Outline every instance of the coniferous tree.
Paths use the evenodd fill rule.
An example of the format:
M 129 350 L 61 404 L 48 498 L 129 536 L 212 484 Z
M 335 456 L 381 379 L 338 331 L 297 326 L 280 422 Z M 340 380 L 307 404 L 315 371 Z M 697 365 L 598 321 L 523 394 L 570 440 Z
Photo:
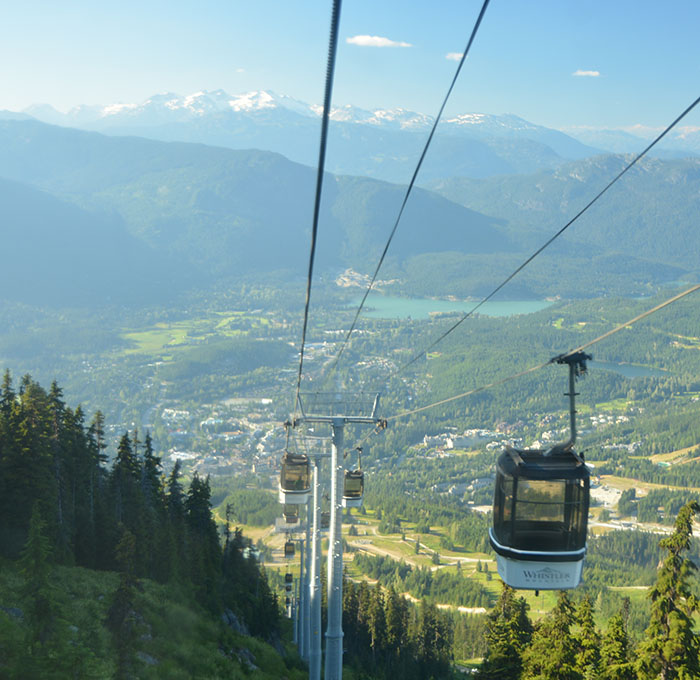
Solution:
M 367 619 L 373 663 L 376 663 L 382 659 L 378 659 L 386 645 L 386 632 L 385 603 L 381 587 L 378 582 L 370 592 L 369 603 L 367 615 Z
M 148 507 L 154 509 L 158 509 L 162 503 L 163 497 L 163 488 L 161 476 L 161 458 L 156 456 L 153 450 L 152 439 L 148 431 L 144 441 L 144 451 L 141 478 L 142 491 Z
M 24 376 L 16 393 L 7 371 L 0 386 L 0 553 L 13 559 L 22 554 L 21 566 L 25 577 L 22 606 L 28 631 L 26 653 L 7 654 L 6 643 L 20 628 L 0 612 L 0 676 L 9 678 L 96 677 L 105 670 L 94 654 L 88 626 L 71 632 L 59 617 L 60 605 L 52 594 L 50 574 L 55 562 L 119 570 L 122 576 L 107 617 L 119 658 L 118 677 L 133 676 L 137 614 L 134 607 L 137 576 L 145 575 L 168 580 L 178 572 L 182 586 L 189 591 L 193 585 L 198 599 L 213 611 L 220 608 L 222 572 L 227 586 L 224 605 L 243 613 L 252 632 L 266 636 L 276 629 L 279 615 L 276 600 L 248 542 L 238 530 L 228 542 L 223 570 L 218 532 L 212 517 L 209 481 L 195 476 L 186 496 L 181 485 L 179 463 L 175 466 L 164 491 L 160 471 L 160 459 L 155 455 L 149 433 L 142 444 L 143 460 L 139 460 L 128 432 L 121 438 L 114 464 L 109 472 L 101 466 L 105 463 L 104 417 L 98 412 L 86 431 L 83 410 L 68 407 L 56 382 L 48 393 L 28 376 Z
M 523 680 L 584 680 L 582 670 L 578 667 L 576 658 L 577 644 L 570 631 L 575 622 L 575 610 L 565 590 L 560 592 L 556 606 L 545 618 L 540 621 L 534 632 L 530 644 L 523 654 Z
M 106 464 L 107 460 L 107 456 L 104 452 L 107 447 L 105 439 L 105 418 L 103 413 L 99 410 L 97 410 L 94 415 L 89 428 L 89 434 L 94 441 L 95 448 L 94 453 L 95 461 L 99 464 Z
M 80 563 L 93 568 L 101 567 L 106 568 L 107 564 L 104 556 L 111 552 L 107 546 L 110 535 L 109 529 L 112 523 L 108 521 L 108 510 L 104 491 L 106 487 L 107 477 L 105 466 L 107 462 L 104 423 L 104 415 L 98 410 L 94 415 L 86 434 L 86 440 L 88 464 L 86 488 L 87 500 L 86 518 L 84 520 L 89 528 L 92 540 L 86 547 L 85 551 L 76 556 Z
M 600 636 L 595 627 L 593 615 L 593 607 L 589 597 L 584 597 L 578 606 L 576 612 L 579 628 L 576 638 L 578 649 L 576 657 L 577 669 L 582 672 L 585 680 L 595 680 L 599 677 L 600 665 Z
M 150 558 L 147 562 L 146 572 L 148 576 L 162 582 L 167 582 L 170 573 L 168 562 L 171 557 L 170 552 L 170 538 L 167 529 L 167 515 L 165 493 L 161 472 L 161 458 L 155 455 L 151 437 L 148 431 L 144 439 L 143 460 L 141 468 L 141 495 L 143 499 L 143 524 L 145 533 L 151 545 Z
M 523 598 L 516 598 L 514 589 L 504 584 L 499 599 L 488 617 L 486 628 L 487 653 L 478 671 L 478 680 L 518 680 L 522 671 L 522 654 L 532 635 L 532 625 L 527 614 L 527 604 Z
M 5 490 L 3 519 L 0 523 L 4 530 L 5 535 L 0 547 L 9 557 L 16 557 L 25 541 L 32 509 L 36 501 L 40 500 L 49 535 L 55 537 L 57 533 L 57 490 L 52 455 L 49 443 L 49 423 L 46 392 L 27 375 L 22 379 L 20 392 L 8 406 L 9 414 L 7 437 L 3 447 Z
M 344 643 L 353 657 L 359 653 L 358 637 L 358 606 L 357 587 L 353 581 L 348 580 L 344 580 L 343 591 L 342 618 L 342 623 L 344 635 Z
M 693 517 L 700 510 L 700 506 L 695 500 L 682 507 L 677 516 L 673 534 L 661 540 L 658 545 L 669 552 L 657 574 L 657 579 L 649 594 L 652 603 L 650 624 L 647 629 L 645 639 L 638 648 L 637 672 L 641 679 L 686 680 L 700 677 L 700 639 L 694 631 L 694 617 L 700 610 L 697 599 L 691 588 L 691 579 L 698 567 L 684 555 L 690 547 Z
M 166 483 L 166 509 L 167 513 L 166 538 L 168 556 L 165 562 L 166 568 L 165 580 L 175 580 L 187 575 L 184 566 L 184 559 L 186 551 L 184 490 L 180 481 L 181 471 L 180 461 L 178 459 L 173 467 Z
M 420 677 L 445 677 L 449 670 L 451 660 L 452 638 L 452 629 L 451 622 L 446 617 L 441 615 L 435 605 L 424 600 L 421 602 L 416 637 L 416 649 L 418 656 L 418 665 L 421 673 Z
M 386 633 L 387 645 L 389 649 L 396 650 L 400 662 L 410 657 L 411 651 L 409 648 L 408 631 L 408 621 L 409 617 L 408 604 L 406 600 L 396 592 L 393 586 L 390 587 L 386 597 Z
M 135 562 L 136 542 L 134 536 L 126 527 L 121 525 L 121 538 L 116 548 L 116 559 L 119 567 L 120 581 L 107 615 L 107 625 L 111 632 L 117 658 L 117 671 L 115 677 L 119 680 L 132 677 L 132 671 L 135 661 L 137 633 L 137 618 L 135 610 L 135 597 L 137 580 L 135 574 Z
M 602 640 L 600 652 L 601 662 L 601 680 L 635 680 L 637 676 L 629 657 L 629 643 L 625 621 L 622 613 L 617 613 L 609 620 L 607 630 Z
M 124 433 L 119 442 L 117 450 L 117 455 L 110 476 L 110 481 L 114 504 L 114 510 L 117 522 L 122 523 L 132 531 L 135 525 L 135 503 L 140 480 L 140 467 L 137 459 L 134 455 L 132 446 L 128 433 Z
M 244 537 L 240 529 L 234 529 L 229 544 L 223 557 L 223 572 L 222 597 L 223 605 L 232 609 L 246 622 L 251 632 L 255 635 L 268 636 L 278 630 L 279 614 L 277 599 L 271 591 L 263 570 L 258 565 L 249 540 Z
M 66 409 L 62 392 L 54 380 L 47 395 L 48 437 L 52 462 L 51 467 L 53 472 L 56 495 L 55 517 L 56 521 L 56 545 L 60 559 L 64 562 L 69 554 L 71 541 L 70 510 L 73 501 L 69 497 L 72 486 L 70 478 L 69 455 L 64 437 L 64 423 Z
M 221 551 L 217 528 L 211 514 L 209 478 L 203 480 L 195 473 L 188 490 L 185 502 L 189 554 L 190 578 L 196 589 L 201 603 L 213 611 L 219 607 L 220 598 L 219 587 L 220 589 L 219 576 L 221 572 Z
M 46 533 L 46 524 L 41 515 L 39 503 L 35 503 L 31 518 L 28 537 L 19 562 L 20 571 L 24 581 L 21 591 L 24 602 L 24 612 L 28 630 L 27 646 L 30 657 L 35 657 L 48 646 L 58 627 L 58 604 L 52 580 L 53 567 L 51 557 L 51 545 Z

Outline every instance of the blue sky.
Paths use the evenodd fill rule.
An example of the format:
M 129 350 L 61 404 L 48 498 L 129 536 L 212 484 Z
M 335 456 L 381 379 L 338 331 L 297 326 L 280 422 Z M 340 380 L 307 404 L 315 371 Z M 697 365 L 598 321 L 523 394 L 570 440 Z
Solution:
M 184 93 L 221 88 L 233 94 L 265 88 L 312 103 L 322 102 L 331 0 L 188 0 L 62 0 L 26 0 L 3 8 L 0 30 L 0 59 L 4 66 L 0 80 L 0 109 L 18 110 L 42 101 L 64 110 L 81 103 L 139 102 L 160 91 Z M 607 127 L 664 126 L 700 94 L 700 4 L 695 0 L 575 0 L 492 0 L 447 112 L 514 113 L 538 124 L 563 128 L 575 126 Z M 333 104 L 351 104 L 364 108 L 405 108 L 434 115 L 458 63 L 446 55 L 463 51 L 482 0 L 437 0 L 431 3 L 414 0 L 344 0 Z M 700 114 L 693 113 L 684 124 L 700 127 Z

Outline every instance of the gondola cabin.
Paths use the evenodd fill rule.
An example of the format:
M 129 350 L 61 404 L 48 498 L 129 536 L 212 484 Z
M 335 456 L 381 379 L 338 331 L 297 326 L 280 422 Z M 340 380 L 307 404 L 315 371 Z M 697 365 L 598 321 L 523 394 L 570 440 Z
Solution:
M 344 477 L 344 485 L 342 501 L 343 508 L 358 508 L 362 506 L 364 486 L 364 474 L 362 470 L 346 470 Z
M 497 555 L 497 566 L 500 577 L 513 588 L 541 590 L 574 588 L 580 583 L 585 553 L 589 499 L 590 473 L 583 460 L 571 450 L 555 451 L 549 454 L 539 450 L 518 450 L 508 447 L 498 458 L 493 511 L 493 526 L 490 532 L 490 542 Z
M 322 511 L 320 515 L 320 531 L 328 531 L 330 526 L 330 511 Z
M 299 521 L 299 505 L 295 504 L 285 504 L 283 507 L 283 515 L 284 519 L 287 524 L 297 524 Z
M 293 588 L 292 584 L 286 584 L 285 587 L 285 591 L 289 593 L 291 592 Z
M 309 460 L 307 456 L 302 454 L 294 454 L 289 452 L 285 452 L 282 458 L 279 486 L 279 499 L 280 503 L 297 505 L 306 503 L 310 495 L 311 477 Z
M 554 358 L 552 362 L 568 364 L 571 429 L 570 439 L 547 450 L 523 450 L 507 447 L 497 460 L 493 510 L 493 525 L 489 531 L 490 544 L 496 553 L 498 572 L 505 583 L 513 588 L 539 590 L 574 588 L 580 584 L 586 548 L 586 540 L 590 493 L 590 473 L 583 459 L 572 449 L 576 440 L 575 407 L 575 378 L 586 372 L 586 361 L 592 357 L 582 351 Z
M 286 541 L 284 545 L 284 557 L 288 559 L 295 557 L 295 545 L 293 541 Z
M 285 573 L 285 583 L 292 583 L 293 581 L 293 574 L 291 573 Z

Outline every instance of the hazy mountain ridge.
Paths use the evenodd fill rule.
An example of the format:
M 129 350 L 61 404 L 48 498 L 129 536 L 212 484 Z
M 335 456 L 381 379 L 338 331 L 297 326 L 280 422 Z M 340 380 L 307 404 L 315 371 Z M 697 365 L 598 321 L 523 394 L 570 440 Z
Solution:
M 0 177 L 29 185 L 62 201 L 54 214 L 26 193 L 27 217 L 34 219 L 33 233 L 66 231 L 66 242 L 80 243 L 87 262 L 98 262 L 107 249 L 104 273 L 86 267 L 107 287 L 119 288 L 120 274 L 132 292 L 140 286 L 151 295 L 169 295 L 179 289 L 285 271 L 284 277 L 301 276 L 307 265 L 316 171 L 268 151 L 239 151 L 196 144 L 110 136 L 27 121 L 0 121 Z M 417 188 L 408 204 L 386 264 L 391 277 L 403 279 L 407 291 L 423 294 L 475 295 L 500 282 L 502 269 L 516 266 L 579 209 L 625 165 L 624 156 L 601 156 L 568 164 L 550 172 L 474 180 L 454 178 L 433 185 L 443 196 Z M 638 165 L 586 216 L 544 254 L 540 266 L 521 277 L 508 294 L 527 298 L 554 294 L 583 295 L 593 288 L 602 295 L 608 283 L 617 293 L 630 293 L 698 270 L 694 255 L 700 248 L 700 238 L 693 226 L 700 196 L 700 161 L 663 161 L 649 158 Z M 332 274 L 348 266 L 364 273 L 373 269 L 398 212 L 406 188 L 368 178 L 328 175 L 324 188 L 316 271 Z M 50 254 L 52 240 L 38 235 L 32 240 L 38 250 Z M 114 247 L 94 235 L 108 233 L 121 240 Z M 21 203 L 6 213 L 17 222 Z M 105 287 L 95 286 L 93 298 L 105 293 Z M 83 212 L 67 212 L 68 202 Z M 9 221 L 3 233 L 11 233 Z
M 21 183 L 0 179 L 0 204 L 3 218 L 0 224 L 0 246 L 4 255 L 3 266 L 0 270 L 0 287 L 2 298 L 40 304 L 45 303 L 78 306 L 100 302 L 115 304 L 130 304 L 153 301 L 155 288 L 172 294 L 183 288 L 189 276 L 175 276 L 178 269 L 172 259 L 153 252 L 147 245 L 130 234 L 116 214 L 90 212 Z
M 622 177 L 566 234 L 569 239 L 633 257 L 640 257 L 697 271 L 697 253 L 700 246 L 696 224 L 700 203 L 700 159 L 664 160 L 644 158 Z M 433 190 L 465 206 L 505 220 L 511 229 L 551 234 L 560 228 L 592 199 L 633 157 L 612 154 L 569 163 L 553 171 L 545 171 L 529 176 L 493 178 L 481 180 L 454 178 L 429 184 Z
M 316 172 L 276 154 L 259 151 L 240 151 L 180 143 L 166 143 L 136 138 L 121 138 L 45 125 L 34 121 L 4 121 L 0 123 L 0 176 L 35 187 L 94 214 L 110 215 L 131 239 L 137 239 L 151 254 L 154 270 L 179 261 L 177 276 L 205 286 L 222 277 L 237 277 L 285 269 L 300 273 L 306 266 Z M 320 271 L 350 266 L 366 271 L 375 260 L 391 228 L 406 189 L 367 178 L 329 177 L 324 185 L 322 224 L 317 261 Z M 510 245 L 500 223 L 420 188 L 413 195 L 390 255 L 397 260 L 423 253 L 449 249 L 472 253 L 502 251 Z M 47 230 L 52 223 L 58 231 L 70 228 L 52 218 L 50 209 L 35 217 Z M 93 254 L 97 258 L 102 247 L 95 242 Z M 43 239 L 37 238 L 34 246 L 41 250 Z

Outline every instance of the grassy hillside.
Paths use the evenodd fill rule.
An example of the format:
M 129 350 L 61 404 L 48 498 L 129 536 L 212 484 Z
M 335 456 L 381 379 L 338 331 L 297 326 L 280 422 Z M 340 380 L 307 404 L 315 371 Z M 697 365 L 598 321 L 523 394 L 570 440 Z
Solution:
M 148 580 L 141 580 L 134 613 L 137 634 L 134 642 L 135 670 L 138 678 L 163 678 L 169 680 L 197 678 L 208 679 L 300 680 L 308 675 L 295 650 L 278 640 L 275 646 L 237 632 L 199 607 L 175 588 L 160 585 Z M 35 650 L 32 658 L 26 642 L 28 632 L 25 613 L 30 604 L 20 595 L 23 579 L 16 565 L 5 560 L 0 565 L 0 677 L 19 680 L 32 677 L 77 678 L 112 678 L 116 669 L 116 653 L 112 636 L 106 625 L 108 611 L 118 585 L 118 575 L 111 572 L 99 572 L 77 567 L 56 567 L 52 576 L 55 598 L 59 605 L 58 638 Z M 53 668 L 52 675 L 45 675 L 47 666 Z

